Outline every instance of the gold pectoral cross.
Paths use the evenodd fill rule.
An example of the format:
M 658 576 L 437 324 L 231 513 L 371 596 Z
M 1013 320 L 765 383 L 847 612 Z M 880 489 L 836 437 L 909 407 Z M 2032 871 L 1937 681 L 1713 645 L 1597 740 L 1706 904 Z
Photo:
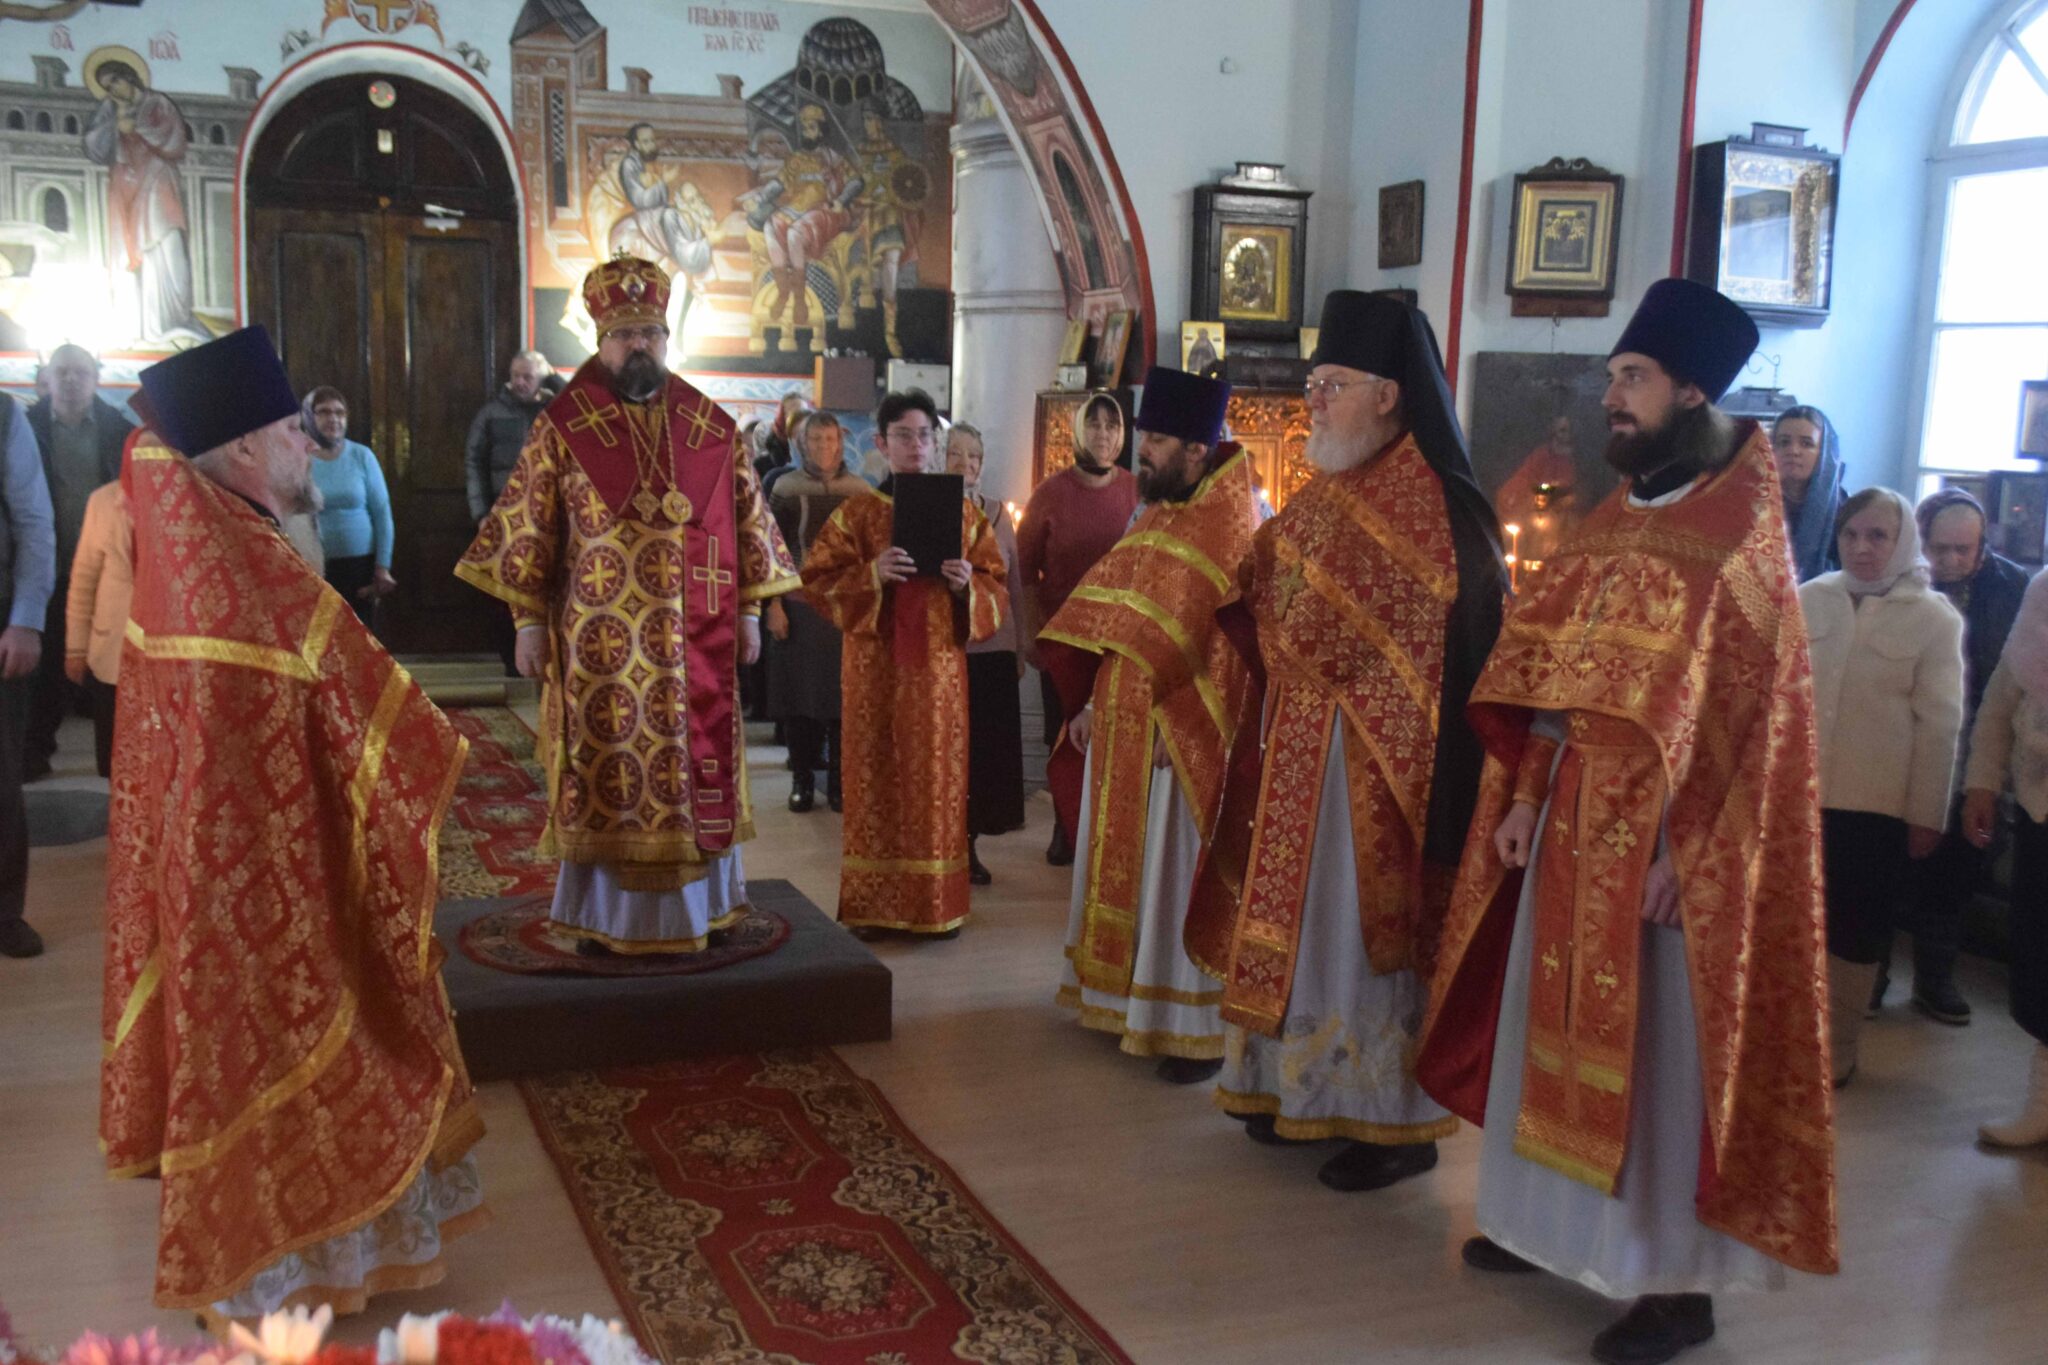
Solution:
M 715 405 L 707 400 L 702 407 L 686 411 L 679 405 L 677 409 L 677 415 L 690 423 L 692 428 L 685 444 L 693 448 L 701 445 L 705 438 L 717 425 Z
M 1295 598 L 1307 585 L 1304 565 L 1297 561 L 1284 570 L 1273 580 L 1272 589 L 1275 599 L 1277 618 L 1284 620 L 1288 613 Z
M 715 613 L 719 610 L 719 590 L 721 586 L 732 584 L 736 579 L 731 572 L 717 566 L 718 539 L 714 536 L 707 538 L 707 563 L 691 569 L 692 580 L 704 583 L 707 589 L 707 609 Z
M 572 390 L 572 396 L 582 415 L 568 423 L 567 429 L 573 433 L 589 430 L 595 432 L 602 445 L 608 448 L 618 445 L 618 439 L 611 429 L 611 422 L 623 416 L 617 403 L 607 403 L 601 408 L 595 405 L 583 389 Z

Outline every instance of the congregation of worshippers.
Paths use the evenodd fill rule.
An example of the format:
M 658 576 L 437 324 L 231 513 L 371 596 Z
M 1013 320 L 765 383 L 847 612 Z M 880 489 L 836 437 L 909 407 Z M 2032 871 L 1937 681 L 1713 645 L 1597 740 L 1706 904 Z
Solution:
M 1911 935 L 1910 1007 L 1945 1026 L 1973 1018 L 1955 975 L 1962 917 L 1996 840 L 2012 843 L 2011 1007 L 2035 1050 L 2009 1059 L 2013 1111 L 1975 1134 L 1996 1150 L 2048 1143 L 2048 584 L 1986 546 L 1986 512 L 1967 491 L 1849 490 L 1827 415 L 1795 406 L 1764 426 L 1716 406 L 1759 339 L 1744 310 L 1707 286 L 1674 277 L 1650 287 L 1606 360 L 1607 459 L 1622 481 L 1512 581 L 1499 515 L 1476 482 L 1429 318 L 1401 299 L 1344 289 L 1327 296 L 1306 383 L 1313 474 L 1275 515 L 1227 424 L 1226 381 L 1154 367 L 1132 414 L 1101 392 L 1075 408 L 1069 467 L 1041 483 L 1019 517 L 979 494 L 983 438 L 920 390 L 887 393 L 873 413 L 879 480 L 852 469 L 840 420 L 797 403 L 745 431 L 663 364 L 670 279 L 650 261 L 619 257 L 584 281 L 599 348 L 551 398 L 545 364 L 523 352 L 471 430 L 477 533 L 456 573 L 504 604 L 510 669 L 542 681 L 551 802 L 542 853 L 560 863 L 549 926 L 584 955 L 700 953 L 746 914 L 747 789 L 711 779 L 743 762 L 749 714 L 787 751 L 789 811 L 843 813 L 837 921 L 854 935 L 972 953 L 977 898 L 998 894 L 979 847 L 1026 824 L 1019 679 L 1042 679 L 1053 867 L 1072 868 L 1065 954 L 1053 1003 L 1176 1086 L 1203 1086 L 1256 1144 L 1337 1143 L 1316 1174 L 1334 1192 L 1367 1193 L 1424 1175 L 1463 1120 L 1482 1130 L 1477 1224 L 1462 1257 L 1482 1273 L 1552 1272 L 1633 1302 L 1594 1345 L 1599 1360 L 1661 1360 L 1713 1334 L 1713 1293 L 1837 1268 L 1833 1094 L 1857 1081 L 1862 1022 L 1887 1006 L 1894 933 Z M 278 679 L 236 657 L 328 634 L 327 682 L 290 702 L 362 738 L 374 712 L 408 800 L 371 801 L 352 831 L 386 883 L 369 902 L 397 916 L 428 868 L 418 826 L 460 744 L 371 630 L 391 581 L 389 496 L 331 387 L 296 395 L 260 325 L 181 352 L 143 371 L 134 427 L 94 394 L 94 358 L 72 346 L 51 356 L 48 397 L 9 416 L 7 475 L 17 624 L 1 642 L 19 711 L 8 956 L 41 951 L 23 908 L 22 782 L 47 774 L 68 685 L 83 686 L 114 793 L 103 1137 L 113 1169 L 147 1169 L 182 1100 L 178 1055 L 220 1024 L 222 1000 L 137 997 L 164 958 L 219 949 L 220 875 L 247 858 L 284 877 L 339 873 L 289 841 L 228 853 L 199 837 L 210 802 L 247 773 L 215 730 L 280 699 Z M 362 1058 L 399 1107 L 452 1076 L 445 1105 L 384 1114 L 393 1160 L 434 1153 L 416 1177 L 439 1247 L 484 1211 L 474 1106 L 435 977 L 396 973 L 363 983 L 399 1038 Z M 304 1252 L 235 1281 L 205 1279 L 206 1256 L 163 1265 L 160 1289 L 221 1322 L 300 1302 L 363 1303 Z M 57 547 L 70 557 L 68 594 L 49 596 Z M 683 742 L 638 766 L 646 733 Z
M 1555 410 L 1529 414 L 1542 440 L 1501 477 L 1481 477 L 1436 318 L 1402 290 L 1330 289 L 1285 374 L 1305 417 L 1297 470 L 1233 427 L 1233 378 L 1260 371 L 1209 350 L 1052 403 L 1046 466 L 1024 499 L 1000 496 L 988 420 L 946 392 L 873 381 L 858 410 L 801 391 L 741 413 L 681 369 L 672 325 L 689 278 L 635 239 L 591 265 L 572 286 L 595 345 L 576 361 L 519 348 L 466 430 L 463 535 L 442 583 L 408 581 L 396 464 L 358 439 L 343 375 L 302 375 L 262 323 L 217 329 L 142 366 L 126 413 L 108 399 L 95 353 L 67 342 L 41 358 L 34 402 L 0 401 L 0 956 L 0 992 L 37 970 L 47 916 L 29 860 L 31 796 L 61 772 L 66 724 L 108 790 L 99 1135 L 109 1173 L 162 1182 L 154 1300 L 223 1333 L 286 1307 L 374 1313 L 380 1293 L 435 1284 L 491 1219 L 493 1166 L 434 921 L 449 805 L 472 747 L 391 642 L 389 609 L 431 592 L 486 625 L 492 683 L 528 697 L 543 814 L 518 856 L 554 873 L 534 934 L 561 979 L 709 961 L 740 935 L 791 846 L 827 850 L 838 880 L 817 908 L 901 981 L 973 953 L 995 915 L 1028 892 L 1064 905 L 1063 951 L 1043 961 L 1041 1004 L 1078 1047 L 1117 1048 L 1126 1085 L 1177 1098 L 1259 1148 L 1314 1148 L 1313 1179 L 1364 1217 L 1468 1143 L 1478 1191 L 1446 1272 L 1532 1288 L 1553 1276 L 1614 1301 L 1592 1358 L 1643 1365 L 1683 1356 L 1791 1276 L 1833 1276 L 1856 1254 L 1837 1195 L 1839 1097 L 1891 1084 L 1873 1020 L 1943 1034 L 2011 1016 L 1996 1114 L 1943 1112 L 1953 1146 L 2020 1163 L 2048 1150 L 2048 573 L 1979 480 L 1865 486 L 1821 407 L 1754 403 L 1761 335 L 1751 307 L 1680 273 L 1620 297 L 1594 394 L 1604 431 Z M 311 1149 L 348 1154 L 332 1180 L 274 1179 Z

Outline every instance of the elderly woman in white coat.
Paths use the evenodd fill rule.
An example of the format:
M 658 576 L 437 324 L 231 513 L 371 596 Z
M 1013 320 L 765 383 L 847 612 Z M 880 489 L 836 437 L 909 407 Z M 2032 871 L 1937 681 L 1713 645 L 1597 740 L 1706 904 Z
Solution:
M 1872 487 L 1849 497 L 1836 518 L 1836 538 L 1843 569 L 1812 579 L 1798 589 L 1811 641 L 1819 751 L 1834 1077 L 1838 1089 L 1856 1072 L 1858 1032 L 1889 938 L 1895 905 L 1911 861 L 1934 851 L 1947 820 L 1963 713 L 1962 619 L 1946 598 L 1931 589 L 1911 503 L 1893 490 Z

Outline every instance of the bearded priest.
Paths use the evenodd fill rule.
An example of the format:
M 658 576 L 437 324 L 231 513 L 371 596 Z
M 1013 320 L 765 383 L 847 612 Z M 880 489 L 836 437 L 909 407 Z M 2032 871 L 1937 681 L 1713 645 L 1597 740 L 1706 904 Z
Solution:
M 1238 599 L 1237 573 L 1258 524 L 1250 457 L 1222 435 L 1231 388 L 1223 382 L 1156 366 L 1146 377 L 1138 420 L 1138 492 L 1145 505 L 1128 533 L 1082 579 L 1040 634 L 1042 655 L 1061 692 L 1070 732 L 1087 756 L 1060 1004 L 1077 1010 L 1083 1026 L 1118 1035 L 1127 1054 L 1159 1057 L 1158 1075 L 1173 1084 L 1195 1083 L 1215 1076 L 1222 1059 L 1221 991 L 1187 956 L 1182 939 L 1200 845 L 1212 838 L 1222 802 L 1226 765 L 1239 729 L 1253 722 L 1249 668 L 1216 626 L 1217 609 Z
M 561 860 L 550 924 L 585 953 L 694 953 L 748 909 L 739 845 L 753 836 L 736 671 L 759 657 L 761 603 L 800 584 L 733 422 L 712 400 L 667 370 L 669 277 L 648 261 L 622 256 L 592 269 L 583 282 L 583 300 L 600 333 L 599 348 L 534 422 L 516 466 L 455 574 L 509 605 L 518 631 L 514 661 L 521 676 L 542 678 L 540 751 L 547 775 L 551 815 L 539 851 Z
M 1625 483 L 1578 527 L 1511 613 L 1471 697 L 1471 719 L 1487 750 L 1480 801 L 1446 926 L 1417 1074 L 1444 1105 L 1484 1127 L 1471 1266 L 1488 1272 L 1548 1271 L 1634 1305 L 1592 1344 L 1600 1362 L 1661 1362 L 1714 1335 L 1712 1292 L 1777 1287 L 1786 1267 L 1832 1273 L 1838 1260 L 1814 701 L 1808 653 L 1771 442 L 1755 422 L 1734 422 L 1714 406 L 1756 346 L 1758 330 L 1739 306 L 1704 285 L 1671 278 L 1652 285 L 1608 361 L 1609 460 Z
M 439 975 L 441 949 L 431 935 L 438 833 L 467 749 L 462 738 L 279 531 L 280 518 L 318 506 L 297 401 L 264 329 L 252 326 L 145 368 L 136 404 L 149 426 L 132 437 L 124 480 L 135 523 L 135 583 L 123 653 L 110 808 L 100 1134 L 112 1174 L 161 1178 L 156 1303 L 199 1311 L 213 1327 L 295 1305 L 357 1312 L 371 1294 L 429 1286 L 443 1278 L 445 1244 L 488 1220 L 471 1148 L 483 1130 Z
M 1494 514 L 1474 480 L 1430 326 L 1419 310 L 1384 296 L 1339 290 L 1327 298 L 1307 388 L 1312 424 L 1308 453 L 1319 470 L 1257 534 L 1242 577 L 1243 600 L 1219 616 L 1262 684 L 1262 725 L 1240 729 L 1215 840 L 1205 854 L 1186 928 L 1189 955 L 1223 982 L 1227 1044 L 1217 1101 L 1260 1143 L 1348 1140 L 1319 1170 L 1323 1184 L 1344 1192 L 1379 1189 L 1434 1168 L 1437 1143 L 1457 1122 L 1416 1085 L 1411 1068 L 1440 919 L 1463 842 L 1479 770 L 1479 748 L 1462 719 L 1465 698 L 1498 628 L 1506 582 Z

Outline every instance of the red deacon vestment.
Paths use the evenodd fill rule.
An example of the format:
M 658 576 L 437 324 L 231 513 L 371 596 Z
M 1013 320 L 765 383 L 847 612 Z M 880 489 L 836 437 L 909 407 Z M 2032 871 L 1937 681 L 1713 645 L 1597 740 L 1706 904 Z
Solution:
M 975 570 L 964 603 L 933 577 L 884 587 L 877 576 L 876 559 L 892 544 L 894 501 L 881 492 L 851 498 L 836 510 L 813 544 L 803 567 L 805 596 L 842 631 L 844 842 L 838 917 L 843 924 L 930 934 L 958 928 L 968 917 L 966 798 L 968 722 L 964 643 L 994 634 L 1006 604 L 1005 567 L 988 519 L 970 503 L 961 504 L 963 555 Z

